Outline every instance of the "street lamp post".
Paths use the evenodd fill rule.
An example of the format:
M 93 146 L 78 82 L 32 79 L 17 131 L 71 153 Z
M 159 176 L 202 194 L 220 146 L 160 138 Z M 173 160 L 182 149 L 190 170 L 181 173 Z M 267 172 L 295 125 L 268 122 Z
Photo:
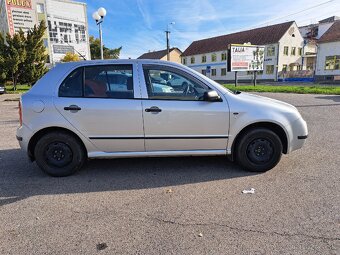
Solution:
M 167 61 L 170 61 L 170 52 L 169 37 L 170 34 L 169 25 L 172 25 L 176 23 L 174 22 L 170 22 L 172 23 L 167 24 L 167 30 L 165 31 L 166 35 L 166 39 L 167 51 Z
M 101 57 L 102 61 L 104 59 L 103 52 L 103 46 L 102 33 L 102 29 L 101 24 L 104 20 L 104 18 L 106 15 L 106 9 L 102 7 L 101 7 L 95 12 L 94 12 L 92 16 L 96 23 L 99 27 L 100 46 Z

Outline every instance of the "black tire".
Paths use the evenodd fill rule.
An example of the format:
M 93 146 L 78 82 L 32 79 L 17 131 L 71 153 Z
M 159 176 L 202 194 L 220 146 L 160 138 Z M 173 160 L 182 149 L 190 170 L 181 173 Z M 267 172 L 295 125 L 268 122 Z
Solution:
M 46 134 L 39 139 L 35 147 L 34 152 L 35 159 L 37 164 L 43 171 L 49 175 L 56 177 L 62 177 L 71 175 L 81 168 L 84 163 L 86 158 L 85 151 L 81 143 L 73 136 L 65 132 L 56 131 Z
M 245 168 L 250 171 L 259 172 L 263 172 L 271 169 L 275 167 L 281 159 L 283 147 L 280 139 L 277 134 L 270 130 L 265 128 L 256 128 L 250 130 L 239 139 L 237 143 L 237 147 L 235 148 L 236 154 L 236 159 L 239 164 Z

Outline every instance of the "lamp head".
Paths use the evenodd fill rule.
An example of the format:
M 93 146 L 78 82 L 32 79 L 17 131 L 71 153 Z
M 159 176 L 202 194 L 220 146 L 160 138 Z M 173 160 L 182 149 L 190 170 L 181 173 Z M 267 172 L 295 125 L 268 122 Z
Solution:
M 97 11 L 92 14 L 92 18 L 97 21 L 100 20 L 101 17 Z
M 101 18 L 105 17 L 107 12 L 105 8 L 101 7 L 97 10 L 97 11 L 99 15 Z

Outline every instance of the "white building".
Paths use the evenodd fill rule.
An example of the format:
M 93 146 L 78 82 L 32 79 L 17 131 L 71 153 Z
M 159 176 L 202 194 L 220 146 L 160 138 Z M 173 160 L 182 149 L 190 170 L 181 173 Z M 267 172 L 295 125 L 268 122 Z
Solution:
M 0 0 L 0 32 L 4 34 L 8 32 L 12 35 L 21 28 L 25 32 L 38 24 L 42 20 L 46 22 L 47 30 L 44 40 L 44 44 L 49 55 L 49 62 L 53 64 L 60 61 L 68 51 L 80 55 L 81 58 L 90 59 L 90 52 L 87 19 L 86 4 L 84 3 L 67 0 L 27 0 L 23 1 L 13 0 Z
M 334 22 L 330 28 L 322 35 L 318 41 L 318 49 L 316 67 L 316 79 L 320 81 L 335 81 L 340 82 L 340 20 Z
M 182 64 L 186 65 L 206 75 L 206 69 L 211 69 L 209 76 L 216 81 L 224 82 L 234 80 L 234 72 L 227 72 L 228 55 L 228 45 L 233 44 L 239 44 L 250 43 L 253 45 L 260 45 L 265 46 L 264 68 L 263 72 L 258 72 L 257 78 L 260 80 L 278 80 L 281 76 L 283 72 L 301 70 L 303 40 L 295 21 L 283 23 L 254 29 L 215 37 L 201 40 L 193 42 L 182 54 Z M 252 72 L 238 72 L 238 80 L 252 80 Z
M 318 41 L 333 24 L 336 20 L 339 20 L 339 17 L 335 16 L 333 16 L 326 19 L 322 20 L 315 24 L 310 24 L 306 26 L 299 27 L 300 32 L 304 39 L 303 56 L 302 63 L 303 61 L 303 70 L 315 70 L 316 68 L 317 56 L 317 45 Z
M 86 4 L 78 2 L 63 0 L 46 0 L 46 9 L 50 48 L 50 58 L 52 63 L 59 62 L 62 57 L 68 52 L 72 52 L 80 55 L 80 58 L 90 59 L 90 52 L 88 30 L 88 24 L 86 8 Z

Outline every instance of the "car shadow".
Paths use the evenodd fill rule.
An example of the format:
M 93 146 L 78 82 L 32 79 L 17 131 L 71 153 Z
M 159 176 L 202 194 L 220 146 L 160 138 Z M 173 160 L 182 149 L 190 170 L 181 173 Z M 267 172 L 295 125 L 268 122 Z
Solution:
M 224 157 L 182 157 L 117 159 L 103 160 L 89 160 L 79 172 L 72 176 L 60 178 L 51 177 L 43 173 L 36 164 L 29 162 L 25 153 L 21 149 L 0 150 L 0 206 L 8 204 L 30 197 L 38 195 L 65 194 L 138 189 L 144 189 L 173 186 L 243 177 L 252 175 L 256 175 L 256 173 L 245 171 L 235 164 L 231 163 Z
M 317 96 L 314 98 L 319 99 L 331 100 L 335 102 L 340 102 L 340 95 L 338 96 L 334 96 L 331 95 L 327 96 Z

